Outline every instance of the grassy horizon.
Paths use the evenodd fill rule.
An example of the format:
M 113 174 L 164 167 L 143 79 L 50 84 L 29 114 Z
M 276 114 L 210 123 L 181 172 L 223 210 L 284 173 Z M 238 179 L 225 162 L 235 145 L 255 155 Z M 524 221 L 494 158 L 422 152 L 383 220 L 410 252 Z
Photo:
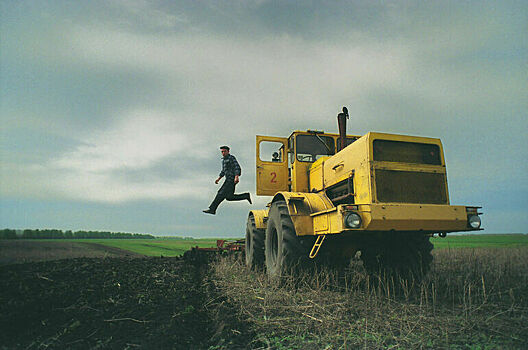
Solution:
M 147 256 L 158 256 L 173 257 L 180 256 L 186 251 L 196 246 L 203 247 L 215 247 L 217 240 L 223 238 L 197 238 L 170 236 L 165 237 L 157 237 L 154 239 L 116 239 L 112 238 L 102 239 L 41 239 L 47 241 L 68 241 L 80 243 L 92 243 L 104 245 L 129 251 Z M 449 235 L 445 238 L 441 238 L 437 236 L 431 238 L 435 250 L 467 248 L 517 248 L 528 247 L 528 234 L 465 234 L 463 235 Z M 237 239 L 231 238 L 227 240 L 235 240 Z
M 180 256 L 185 252 L 196 246 L 203 247 L 215 247 L 217 239 L 213 239 L 207 238 L 209 239 L 91 239 L 71 240 L 71 241 L 83 243 L 93 243 L 121 249 L 148 256 L 156 256 L 173 257 Z
M 97 243 L 135 252 L 149 256 L 178 256 L 195 246 L 204 247 L 215 247 L 217 239 L 213 238 L 201 239 L 157 238 L 155 239 L 103 239 L 99 240 L 87 239 L 87 242 Z M 474 234 L 472 235 L 449 235 L 445 238 L 441 238 L 436 236 L 430 239 L 436 249 L 482 248 L 515 248 L 528 247 L 528 234 Z
M 505 248 L 528 247 L 528 234 L 465 234 L 463 235 L 448 235 L 447 237 L 443 238 L 436 236 L 430 239 L 436 249 L 465 248 Z

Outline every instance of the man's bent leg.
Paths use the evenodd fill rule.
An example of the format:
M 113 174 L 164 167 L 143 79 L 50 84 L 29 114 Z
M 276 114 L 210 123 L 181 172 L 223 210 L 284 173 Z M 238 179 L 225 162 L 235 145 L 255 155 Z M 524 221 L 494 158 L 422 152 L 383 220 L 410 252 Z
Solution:
M 234 194 L 235 186 L 233 183 L 232 191 L 229 192 L 228 195 L 226 195 L 225 199 L 229 201 L 235 201 L 246 200 L 251 204 L 252 204 L 251 197 L 250 199 L 250 195 L 248 192 L 241 194 Z
M 234 183 L 233 185 L 233 189 L 232 191 L 229 184 L 226 180 L 219 190 L 213 201 L 209 207 L 209 210 L 213 213 L 215 213 L 217 208 L 222 201 L 227 198 L 227 196 L 233 193 L 234 189 Z
M 249 193 L 245 192 L 247 193 L 238 194 L 234 194 L 229 197 L 226 197 L 227 202 L 228 201 L 232 201 L 249 200 L 250 198 L 250 197 Z

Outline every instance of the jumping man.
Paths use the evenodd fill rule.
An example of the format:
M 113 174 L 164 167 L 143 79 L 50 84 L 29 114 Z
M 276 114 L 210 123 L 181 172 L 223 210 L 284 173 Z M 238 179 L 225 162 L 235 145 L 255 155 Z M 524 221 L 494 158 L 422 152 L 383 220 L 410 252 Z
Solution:
M 241 174 L 241 169 L 235 157 L 230 154 L 230 148 L 227 146 L 221 146 L 220 148 L 222 155 L 222 169 L 218 177 L 215 181 L 215 184 L 218 184 L 221 178 L 225 176 L 225 180 L 213 201 L 207 210 L 202 210 L 205 213 L 214 215 L 219 204 L 225 199 L 228 201 L 235 201 L 246 200 L 251 204 L 252 202 L 250 197 L 250 193 L 247 192 L 242 194 L 234 194 L 236 184 L 239 184 L 239 177 Z

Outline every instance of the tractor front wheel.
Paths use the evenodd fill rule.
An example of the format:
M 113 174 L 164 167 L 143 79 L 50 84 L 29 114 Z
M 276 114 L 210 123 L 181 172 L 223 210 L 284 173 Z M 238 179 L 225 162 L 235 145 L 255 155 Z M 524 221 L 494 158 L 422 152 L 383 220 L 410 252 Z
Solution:
M 259 229 L 256 227 L 255 220 L 253 214 L 249 214 L 246 228 L 245 251 L 246 265 L 251 268 L 259 268 L 263 267 L 265 262 L 264 249 L 265 229 Z
M 272 203 L 269 213 L 269 217 L 266 230 L 265 249 L 265 260 L 267 272 L 270 277 L 278 277 L 291 270 L 310 264 L 308 256 L 310 247 L 306 247 L 297 235 L 285 201 L 277 201 Z

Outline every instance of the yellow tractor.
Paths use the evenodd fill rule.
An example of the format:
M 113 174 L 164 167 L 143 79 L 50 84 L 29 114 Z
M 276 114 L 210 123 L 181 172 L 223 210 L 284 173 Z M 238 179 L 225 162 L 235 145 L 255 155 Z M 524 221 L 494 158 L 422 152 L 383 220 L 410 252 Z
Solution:
M 479 206 L 450 206 L 445 163 L 441 141 L 435 138 L 419 137 L 373 132 L 360 136 L 346 134 L 347 110 L 344 106 L 343 112 L 338 114 L 339 134 L 311 130 L 292 132 L 289 137 L 256 136 L 256 195 L 273 196 L 266 209 L 250 211 L 247 222 L 245 247 L 246 263 L 249 267 L 265 267 L 269 276 L 278 276 L 292 268 L 318 262 L 345 267 L 358 251 L 368 273 L 397 273 L 401 275 L 422 275 L 428 271 L 432 259 L 430 238 L 435 232 L 444 237 L 449 232 L 472 231 L 481 230 Z

